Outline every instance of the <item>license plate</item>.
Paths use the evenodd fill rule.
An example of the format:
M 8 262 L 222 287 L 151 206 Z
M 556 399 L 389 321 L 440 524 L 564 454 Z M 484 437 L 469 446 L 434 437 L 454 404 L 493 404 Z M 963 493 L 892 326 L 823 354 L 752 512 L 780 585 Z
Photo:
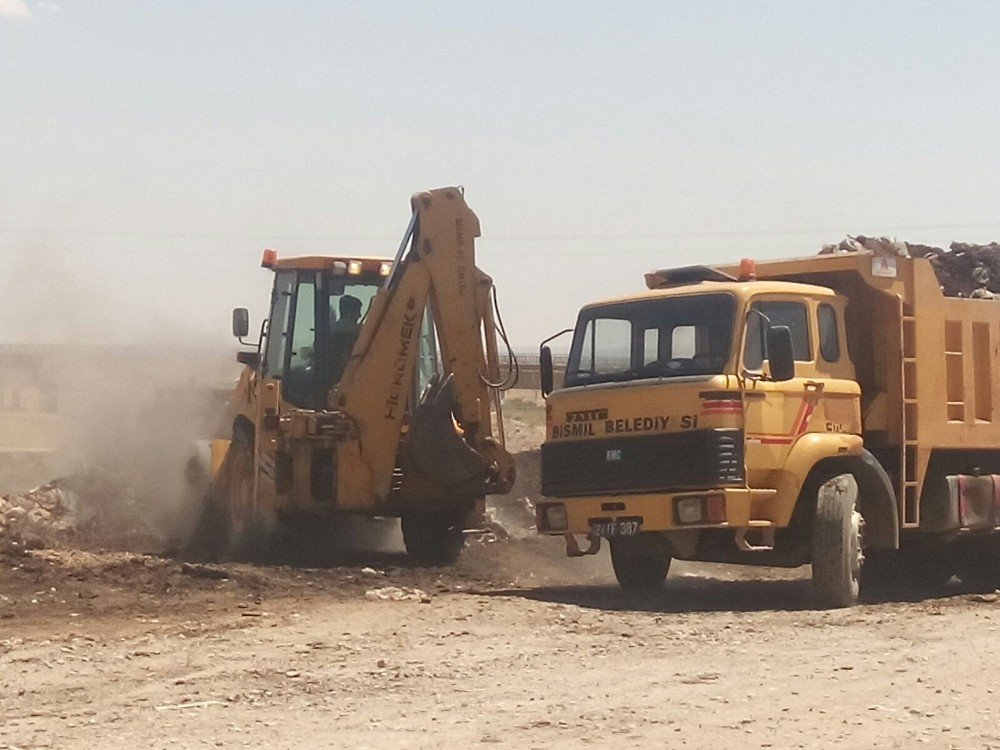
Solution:
M 641 530 L 642 522 L 642 518 L 621 518 L 613 520 L 596 520 L 591 522 L 590 533 L 592 537 L 603 537 L 608 538 L 637 535 Z

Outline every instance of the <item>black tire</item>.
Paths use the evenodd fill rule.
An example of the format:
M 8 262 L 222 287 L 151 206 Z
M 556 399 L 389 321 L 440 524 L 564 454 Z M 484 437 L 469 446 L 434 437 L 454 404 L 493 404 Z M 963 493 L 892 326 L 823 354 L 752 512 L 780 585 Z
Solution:
M 178 546 L 184 554 L 201 559 L 216 559 L 224 552 L 222 542 L 225 538 L 226 520 L 212 494 L 210 469 L 199 455 L 192 455 L 185 466 L 185 487 L 182 499 L 183 504 L 182 511 L 186 526 Z
M 207 491 L 202 494 L 196 510 L 197 516 L 190 534 L 184 545 L 185 553 L 199 559 L 206 559 L 217 560 L 226 553 L 227 531 L 227 520 L 224 511 L 216 501 L 211 492 Z
M 265 561 L 270 555 L 275 524 L 266 522 L 255 501 L 254 494 L 254 440 L 251 431 L 237 429 L 213 485 L 204 518 L 210 525 L 209 530 L 218 534 L 216 545 L 226 559 L 254 561 Z
M 226 551 L 228 555 L 238 558 L 253 557 L 252 541 L 254 524 L 253 499 L 253 441 L 245 436 L 239 435 L 234 437 L 220 469 L 220 487 L 226 520 Z
M 435 566 L 451 565 L 458 559 L 464 546 L 464 538 L 462 526 L 455 518 L 444 516 L 403 516 L 401 520 L 401 530 L 407 555 L 415 562 L 422 565 Z
M 636 537 L 624 537 L 610 540 L 610 547 L 612 564 L 616 578 L 622 590 L 629 594 L 651 593 L 661 588 L 667 576 L 672 558 L 669 545 L 657 535 L 640 534 Z
M 857 507 L 858 493 L 835 477 L 820 486 L 818 491 L 812 538 L 812 577 L 816 603 L 821 608 L 840 608 L 854 606 L 859 599 L 864 558 L 863 549 L 863 536 L 864 520 Z

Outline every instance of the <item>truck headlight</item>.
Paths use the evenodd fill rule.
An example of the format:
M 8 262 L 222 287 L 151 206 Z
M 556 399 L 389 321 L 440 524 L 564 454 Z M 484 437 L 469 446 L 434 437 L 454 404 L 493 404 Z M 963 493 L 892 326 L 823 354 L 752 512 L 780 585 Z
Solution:
M 703 518 L 703 505 L 702 498 L 698 497 L 686 497 L 680 498 L 676 501 L 676 516 L 678 524 L 691 524 L 700 523 Z
M 726 522 L 726 500 L 724 495 L 701 495 L 680 497 L 675 500 L 675 520 L 678 525 L 701 524 L 721 524 Z
M 568 525 L 566 509 L 564 505 L 560 503 L 542 505 L 542 510 L 545 529 L 552 531 L 561 531 L 566 529 Z

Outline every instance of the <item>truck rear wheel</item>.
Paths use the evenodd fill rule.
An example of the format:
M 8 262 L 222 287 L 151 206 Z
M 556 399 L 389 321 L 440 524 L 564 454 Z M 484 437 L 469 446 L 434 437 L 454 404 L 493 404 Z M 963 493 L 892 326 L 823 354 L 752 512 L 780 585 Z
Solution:
M 616 578 L 621 588 L 627 593 L 652 593 L 661 587 L 668 573 L 671 561 L 670 546 L 659 535 L 641 534 L 636 537 L 623 537 L 610 540 L 611 559 Z
M 401 520 L 401 529 L 405 547 L 409 557 L 419 564 L 436 566 L 453 564 L 458 558 L 464 546 L 464 538 L 462 526 L 455 517 L 443 516 L 403 516 Z
M 816 601 L 821 608 L 833 608 L 848 607 L 857 603 L 860 591 L 861 572 L 864 561 L 863 544 L 864 520 L 857 506 L 857 491 L 838 477 L 834 477 L 822 485 L 818 491 L 812 538 L 812 577 Z

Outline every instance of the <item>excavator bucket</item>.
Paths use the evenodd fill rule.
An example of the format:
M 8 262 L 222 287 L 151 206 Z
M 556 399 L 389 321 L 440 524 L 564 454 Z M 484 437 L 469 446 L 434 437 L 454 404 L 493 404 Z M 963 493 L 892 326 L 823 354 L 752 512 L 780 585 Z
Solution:
M 451 486 L 465 486 L 486 480 L 489 468 L 485 460 L 464 441 L 456 429 L 453 413 L 455 402 L 453 378 L 450 374 L 445 379 L 435 378 L 427 388 L 414 412 L 411 424 L 409 442 L 409 453 L 415 467 L 422 473 L 444 484 Z

